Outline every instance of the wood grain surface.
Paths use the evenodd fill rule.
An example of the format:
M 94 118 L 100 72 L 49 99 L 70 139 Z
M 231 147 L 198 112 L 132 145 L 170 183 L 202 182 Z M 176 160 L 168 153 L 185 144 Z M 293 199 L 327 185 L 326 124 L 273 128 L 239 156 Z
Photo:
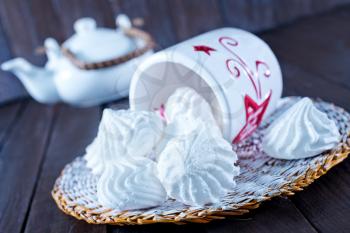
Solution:
M 113 27 L 115 15 L 122 12 L 134 18 L 139 17 L 143 18 L 145 23 L 143 28 L 153 35 L 158 44 L 157 50 L 168 47 L 187 38 L 215 28 L 227 26 L 238 26 L 258 33 L 272 48 L 280 62 L 284 78 L 284 95 L 296 95 L 318 97 L 336 104 L 350 111 L 350 6 L 338 7 L 349 1 L 345 0 L 328 1 L 304 0 L 283 1 L 271 0 L 260 1 L 198 0 L 185 1 L 135 0 L 47 0 L 0 0 L 0 62 L 15 56 L 22 56 L 39 66 L 45 63 L 45 56 L 34 55 L 35 48 L 41 45 L 47 36 L 52 36 L 61 42 L 73 33 L 72 25 L 76 19 L 86 16 L 94 17 L 99 25 Z M 190 233 L 203 232 L 211 233 L 224 232 L 350 232 L 350 161 L 348 160 L 336 167 L 305 190 L 288 199 L 278 198 L 263 204 L 259 209 L 243 216 L 204 225 L 193 224 L 182 226 L 167 225 L 133 226 L 124 227 L 97 225 L 93 226 L 65 215 L 58 210 L 50 195 L 50 191 L 56 178 L 65 164 L 81 154 L 96 134 L 99 121 L 103 107 L 120 109 L 129 107 L 127 99 L 87 109 L 74 108 L 61 104 L 50 106 L 39 104 L 30 99 L 17 99 L 26 93 L 20 83 L 10 74 L 0 72 L 0 103 L 5 103 L 0 106 L 0 208 L 0 232 L 8 233 L 33 232 L 97 232 L 102 233 L 147 232 Z

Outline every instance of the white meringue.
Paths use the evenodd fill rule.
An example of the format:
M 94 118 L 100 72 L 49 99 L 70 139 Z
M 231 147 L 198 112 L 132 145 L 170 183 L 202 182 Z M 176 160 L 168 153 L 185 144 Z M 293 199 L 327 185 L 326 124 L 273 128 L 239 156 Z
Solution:
M 97 189 L 97 196 L 100 204 L 106 207 L 122 211 L 123 210 L 127 210 L 140 209 L 152 207 L 162 204 L 167 198 L 165 190 L 156 175 L 156 163 L 147 158 L 139 157 L 129 158 L 127 160 L 113 161 L 107 165 L 98 182 Z
M 155 149 L 155 153 L 158 157 L 162 151 L 170 140 L 174 138 L 181 139 L 179 138 L 186 139 L 198 129 L 201 125 L 206 124 L 208 125 L 206 127 L 209 132 L 210 135 L 215 135 L 219 137 L 223 137 L 221 131 L 217 125 L 215 124 L 208 124 L 199 119 L 195 120 L 194 118 L 188 117 L 179 116 L 173 121 L 168 123 L 165 127 L 163 132 L 163 136 L 159 143 L 156 145 Z
M 87 148 L 85 158 L 87 162 L 87 166 L 92 169 L 94 174 L 99 174 L 103 171 L 105 164 L 110 162 L 110 161 L 131 156 L 146 156 L 151 153 L 153 148 L 161 138 L 163 129 L 163 123 L 160 117 L 153 112 L 121 110 L 117 111 L 109 109 L 105 109 L 102 117 L 97 136 L 91 144 Z
M 305 97 L 288 109 L 269 126 L 263 140 L 263 150 L 271 157 L 282 159 L 296 159 L 305 158 L 317 155 L 336 146 L 340 140 L 340 134 L 334 121 L 330 120 L 324 112 L 322 112 L 315 107 L 311 99 Z
M 169 141 L 173 138 L 185 138 L 198 128 L 198 124 L 203 124 L 203 120 L 207 124 L 211 134 L 215 134 L 221 137 L 222 133 L 215 119 L 211 109 L 209 105 L 205 99 L 194 90 L 188 87 L 182 87 L 175 90 L 175 91 L 168 99 L 165 106 L 165 115 L 167 122 L 167 124 L 164 130 L 162 140 L 156 148 L 156 154 L 159 155 Z
M 185 137 L 171 139 L 161 154 L 158 161 L 158 175 L 169 196 L 189 205 L 200 206 L 205 204 L 217 202 L 221 196 L 231 190 L 235 185 L 234 176 L 238 175 L 240 169 L 233 164 L 237 161 L 237 155 L 232 149 L 231 144 L 220 136 L 216 134 L 211 135 L 209 130 L 203 121 L 202 124 Z
M 175 91 L 168 99 L 165 106 L 165 116 L 168 122 L 172 122 L 176 120 L 177 117 L 181 116 L 185 118 L 190 118 L 196 120 L 202 120 L 211 124 L 217 125 L 216 121 L 213 114 L 210 106 L 206 100 L 199 94 L 193 89 L 189 87 L 182 87 L 175 90 Z

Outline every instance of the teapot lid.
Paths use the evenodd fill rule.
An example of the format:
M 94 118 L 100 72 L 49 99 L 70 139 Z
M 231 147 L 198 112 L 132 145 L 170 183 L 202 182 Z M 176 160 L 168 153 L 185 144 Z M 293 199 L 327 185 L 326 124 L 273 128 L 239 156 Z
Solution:
M 110 59 L 124 55 L 136 49 L 138 44 L 132 39 L 124 34 L 123 29 L 131 27 L 131 23 L 127 16 L 123 15 L 119 15 L 116 20 L 120 27 L 116 29 L 113 29 L 96 27 L 96 23 L 94 19 L 90 18 L 81 18 L 75 22 L 74 27 L 76 33 L 64 42 L 62 46 L 73 52 L 78 59 L 85 62 L 98 62 Z

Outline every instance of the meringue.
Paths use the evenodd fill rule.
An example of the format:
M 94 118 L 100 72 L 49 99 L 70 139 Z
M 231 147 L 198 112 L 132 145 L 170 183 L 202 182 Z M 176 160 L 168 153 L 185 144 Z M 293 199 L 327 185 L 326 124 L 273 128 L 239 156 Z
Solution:
M 165 127 L 163 132 L 163 136 L 159 143 L 157 144 L 155 148 L 155 152 L 156 156 L 160 156 L 159 155 L 165 147 L 170 140 L 174 138 L 181 138 L 185 139 L 190 135 L 196 131 L 199 127 L 202 127 L 200 125 L 206 124 L 206 123 L 199 119 L 200 120 L 195 120 L 194 118 L 190 117 L 189 118 L 181 116 L 179 116 L 173 121 L 168 123 Z M 215 135 L 219 136 L 217 137 L 222 137 L 222 135 L 221 131 L 217 125 L 215 124 L 208 124 L 207 126 L 208 134 Z
M 237 161 L 237 155 L 232 149 L 231 144 L 225 140 L 222 136 L 215 134 L 211 135 L 210 131 L 203 121 L 198 127 L 185 137 L 175 138 L 170 140 L 160 155 L 158 161 L 158 176 L 169 196 L 179 201 L 188 205 L 201 206 L 219 201 L 220 197 L 225 194 L 235 186 L 234 176 L 238 176 L 239 168 L 233 164 Z
M 296 159 L 305 158 L 317 155 L 326 150 L 334 148 L 339 142 L 341 137 L 338 129 L 334 121 L 330 120 L 325 113 L 317 109 L 313 104 L 312 100 L 306 97 L 305 97 L 288 109 L 271 124 L 267 130 L 262 143 L 263 149 L 269 156 L 281 159 Z
M 188 87 L 182 87 L 175 90 L 175 91 L 168 99 L 165 106 L 165 110 L 164 114 L 168 122 L 172 122 L 176 120 L 177 117 L 181 116 L 186 118 L 190 118 L 196 120 L 202 120 L 211 124 L 217 124 L 213 114 L 210 106 L 206 100 L 199 94 L 193 89 Z
M 147 156 L 151 153 L 154 147 L 162 137 L 163 127 L 163 123 L 160 117 L 156 113 L 144 111 L 139 111 L 121 110 L 117 111 L 109 109 L 104 109 L 97 136 L 91 144 L 87 147 L 85 156 L 84 157 L 87 162 L 87 167 L 91 168 L 94 174 L 101 174 L 104 169 L 105 165 L 114 160 L 119 160 L 120 158 L 140 156 Z
M 156 206 L 162 204 L 167 198 L 165 190 L 156 175 L 156 163 L 147 158 L 141 157 L 137 157 L 119 161 L 118 162 L 114 161 L 108 164 L 97 184 L 97 197 L 100 204 L 106 207 L 115 209 L 116 210 L 125 210 L 142 209 Z
M 166 103 L 165 108 L 164 114 L 167 121 L 167 124 L 164 130 L 162 139 L 156 149 L 156 154 L 160 154 L 168 142 L 173 138 L 186 137 L 199 127 L 197 126 L 203 123 L 203 121 L 208 125 L 211 132 L 209 133 L 219 135 L 221 137 L 222 133 L 216 121 L 212 112 L 211 108 L 206 100 L 194 90 L 188 87 L 182 87 L 177 89 L 176 89 L 174 93 L 169 97 Z

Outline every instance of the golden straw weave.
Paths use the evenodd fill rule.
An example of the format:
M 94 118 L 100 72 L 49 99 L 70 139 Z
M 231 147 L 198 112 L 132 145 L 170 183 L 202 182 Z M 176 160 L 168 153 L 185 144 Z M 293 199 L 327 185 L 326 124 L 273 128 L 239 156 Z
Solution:
M 248 140 L 233 146 L 239 156 L 239 164 L 241 168 L 241 174 L 236 178 L 237 186 L 217 203 L 203 207 L 190 207 L 170 199 L 160 206 L 143 210 L 125 211 L 121 212 L 103 207 L 98 204 L 96 196 L 96 185 L 98 177 L 94 176 L 87 167 L 83 158 L 79 157 L 65 167 L 53 188 L 52 195 L 60 209 L 67 214 L 94 224 L 115 224 L 119 225 L 134 224 L 169 223 L 183 224 L 189 222 L 206 223 L 212 220 L 225 218 L 225 216 L 240 215 L 258 207 L 261 202 L 277 196 L 293 195 L 297 191 L 301 190 L 325 173 L 331 168 L 345 159 L 350 151 L 350 114 L 344 110 L 331 104 L 318 100 L 314 103 L 319 109 L 327 113 L 328 117 L 335 121 L 342 136 L 341 143 L 335 148 L 312 158 L 295 160 L 290 161 L 274 159 L 267 156 L 261 151 L 261 141 L 264 131 L 271 121 L 293 104 L 298 97 L 289 97 L 284 100 L 274 113 Z

